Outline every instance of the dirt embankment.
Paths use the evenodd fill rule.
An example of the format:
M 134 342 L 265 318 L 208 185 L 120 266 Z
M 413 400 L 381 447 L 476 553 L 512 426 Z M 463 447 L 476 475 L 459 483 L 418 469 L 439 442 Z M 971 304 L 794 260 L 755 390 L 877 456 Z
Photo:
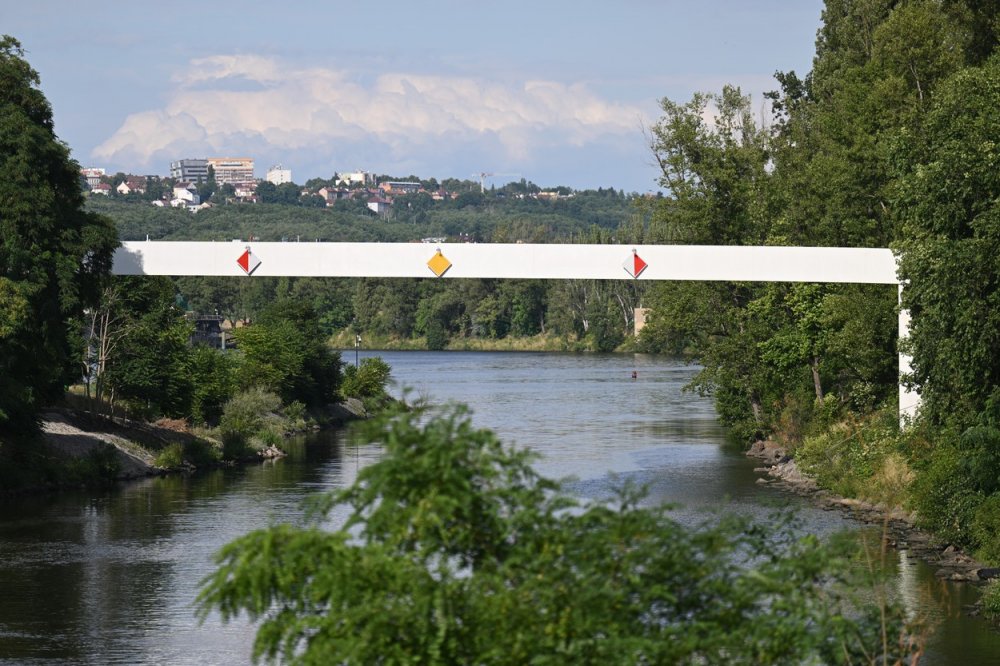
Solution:
M 163 473 L 163 469 L 154 465 L 157 452 L 174 443 L 186 444 L 196 438 L 173 423 L 165 423 L 160 425 L 114 419 L 96 418 L 71 410 L 57 409 L 42 413 L 42 430 L 44 438 L 54 455 L 67 460 L 82 459 L 109 445 L 113 448 L 120 470 L 118 479 L 131 479 Z
M 1000 568 L 987 567 L 951 544 L 945 543 L 916 527 L 915 516 L 910 513 L 857 499 L 841 497 L 819 487 L 813 478 L 799 469 L 795 461 L 782 446 L 772 441 L 757 441 L 746 454 L 765 463 L 756 470 L 767 475 L 758 479 L 758 483 L 769 484 L 808 498 L 824 509 L 839 511 L 856 520 L 885 527 L 890 546 L 899 550 L 906 550 L 935 568 L 937 578 L 980 584 L 992 578 L 1000 577 Z

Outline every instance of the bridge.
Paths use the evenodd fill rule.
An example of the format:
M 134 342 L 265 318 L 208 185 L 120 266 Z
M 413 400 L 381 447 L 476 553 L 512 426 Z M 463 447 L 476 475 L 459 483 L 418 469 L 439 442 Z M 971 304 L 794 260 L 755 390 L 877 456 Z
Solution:
M 306 277 L 396 277 L 441 279 L 464 278 L 647 280 L 890 284 L 898 286 L 896 260 L 890 249 L 870 248 L 654 245 L 402 243 L 254 242 L 236 240 L 229 242 L 152 241 L 126 242 L 115 253 L 113 273 L 118 275 Z M 919 395 L 899 385 L 899 417 L 913 416 L 919 405 Z M 908 312 L 899 310 L 899 337 L 907 337 L 909 326 Z M 910 372 L 909 357 L 899 354 L 899 373 Z

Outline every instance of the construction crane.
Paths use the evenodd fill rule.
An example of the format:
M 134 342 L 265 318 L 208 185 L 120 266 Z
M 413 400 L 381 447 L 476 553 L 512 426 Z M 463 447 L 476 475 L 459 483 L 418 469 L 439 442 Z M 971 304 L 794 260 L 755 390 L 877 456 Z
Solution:
M 478 177 L 481 187 L 481 192 L 485 194 L 485 179 L 489 177 L 518 177 L 521 175 L 517 173 L 504 173 L 482 172 L 471 174 L 475 177 Z

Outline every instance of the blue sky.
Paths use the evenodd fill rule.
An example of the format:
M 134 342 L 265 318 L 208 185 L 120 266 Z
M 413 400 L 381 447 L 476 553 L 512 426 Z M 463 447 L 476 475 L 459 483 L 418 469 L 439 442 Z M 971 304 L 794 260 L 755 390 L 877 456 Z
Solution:
M 760 93 L 774 88 L 775 70 L 809 71 L 822 8 L 822 0 L 622 0 L 610 3 L 590 1 L 414 2 L 257 1 L 88 3 L 75 0 L 1 1 L 0 31 L 20 39 L 54 109 L 57 131 L 81 164 L 115 171 L 167 174 L 170 159 L 213 156 L 255 157 L 259 177 L 276 162 L 292 170 L 295 182 L 358 169 L 401 176 L 468 178 L 481 171 L 516 175 L 495 177 L 498 184 L 521 176 L 543 186 L 612 187 L 641 192 L 659 189 L 642 129 L 657 119 L 659 98 L 687 101 L 694 91 L 717 91 L 728 82 L 739 86 L 760 104 Z

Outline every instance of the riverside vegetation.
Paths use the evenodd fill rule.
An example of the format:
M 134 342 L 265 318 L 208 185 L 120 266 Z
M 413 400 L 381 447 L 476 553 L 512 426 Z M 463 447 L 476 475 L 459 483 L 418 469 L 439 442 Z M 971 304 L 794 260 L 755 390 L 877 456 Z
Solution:
M 900 253 L 903 304 L 911 312 L 913 373 L 906 379 L 924 398 L 921 414 L 902 431 L 895 422 L 896 289 L 880 287 L 810 284 L 476 281 L 179 280 L 159 287 L 165 295 L 176 289 L 192 306 L 261 323 L 269 302 L 295 302 L 314 311 L 320 340 L 340 329 L 406 338 L 421 337 L 434 349 L 458 338 L 501 338 L 551 332 L 595 349 L 615 349 L 625 341 L 634 304 L 652 308 L 636 350 L 686 354 L 704 367 L 691 388 L 714 397 L 721 420 L 745 443 L 767 437 L 782 440 L 826 486 L 911 509 L 926 528 L 996 564 L 1000 556 L 1000 357 L 997 353 L 1000 222 L 1000 62 L 996 6 L 977 0 L 826 0 L 811 73 L 779 72 L 766 118 L 736 87 L 696 95 L 686 103 L 666 99 L 648 137 L 667 196 L 649 199 L 600 194 L 629 209 L 622 216 L 576 222 L 568 235 L 554 219 L 531 221 L 556 209 L 516 210 L 512 201 L 481 194 L 407 220 L 375 221 L 356 212 L 273 205 L 225 206 L 183 218 L 121 202 L 83 202 L 68 151 L 53 136 L 50 111 L 15 40 L 6 37 L 0 50 L 0 149 L 10 174 L 0 198 L 0 361 L 5 381 L 0 387 L 0 469 L 16 468 L 34 450 L 23 434 L 33 431 L 39 409 L 59 398 L 67 379 L 80 375 L 84 310 L 97 311 L 112 281 L 107 274 L 115 227 L 106 217 L 143 216 L 132 237 L 249 238 L 270 224 L 268 241 L 295 237 L 298 214 L 329 230 L 315 235 L 330 240 L 415 240 L 433 227 L 486 240 L 893 247 Z M 474 636 L 460 633 L 463 598 L 430 581 L 466 584 L 448 568 L 467 552 L 450 546 L 448 512 L 422 513 L 417 489 L 399 520 L 427 520 L 437 542 L 407 542 L 399 525 L 357 524 L 374 530 L 364 550 L 355 550 L 340 536 L 288 532 L 299 549 L 281 549 L 291 569 L 307 572 L 321 587 L 300 587 L 264 568 L 226 569 L 208 600 L 227 612 L 247 609 L 264 617 L 270 600 L 288 600 L 297 611 L 274 618 L 259 637 L 264 654 L 293 653 L 316 630 L 339 627 L 375 641 L 382 635 L 378 615 L 323 604 L 363 593 L 335 569 L 309 569 L 315 547 L 352 572 L 421 586 L 413 607 L 427 610 L 410 624 L 442 630 L 414 639 L 432 662 L 460 661 Z M 178 411 L 185 402 L 184 382 L 145 386 L 140 373 L 123 373 L 114 400 Z M 484 587 L 505 612 L 523 612 L 532 627 L 531 604 L 561 588 L 505 586 L 492 576 Z M 280 367 L 261 367 L 279 397 L 321 376 L 284 377 Z M 859 631 L 870 661 L 891 662 L 886 635 Z M 226 550 L 230 565 L 254 561 L 253 539 L 275 542 L 266 532 Z M 568 531 L 534 531 L 539 539 L 573 549 Z M 496 662 L 517 651 L 501 640 L 518 634 L 500 626 Z M 50 164 L 47 181 L 28 180 L 26 164 Z M 514 557 L 524 569 L 505 569 L 514 583 L 529 581 L 530 562 Z M 557 649 L 583 645 L 568 640 L 552 648 L 550 663 L 572 661 Z M 577 627 L 591 616 L 577 615 L 552 629 Z M 471 493 L 455 505 L 489 508 Z M 995 583 L 986 594 L 986 610 L 997 608 Z M 343 597 L 308 596 L 335 585 Z M 813 642 L 804 654 L 834 659 Z M 613 532 L 600 532 L 589 546 L 609 543 Z M 740 538 L 730 532 L 714 541 L 721 547 Z M 175 349 L 176 339 L 163 339 L 161 356 Z M 532 638 L 541 649 L 560 633 Z M 675 590 L 697 590 L 697 582 L 686 578 Z M 566 558 L 566 571 L 591 571 Z M 487 571 L 500 572 L 501 561 L 486 559 Z M 141 345 L 120 346 L 126 360 Z M 677 527 L 677 540 L 698 538 Z M 635 515 L 624 509 L 608 525 Z M 710 606 L 693 604 L 693 618 Z M 391 426 L 379 437 L 392 444 Z

